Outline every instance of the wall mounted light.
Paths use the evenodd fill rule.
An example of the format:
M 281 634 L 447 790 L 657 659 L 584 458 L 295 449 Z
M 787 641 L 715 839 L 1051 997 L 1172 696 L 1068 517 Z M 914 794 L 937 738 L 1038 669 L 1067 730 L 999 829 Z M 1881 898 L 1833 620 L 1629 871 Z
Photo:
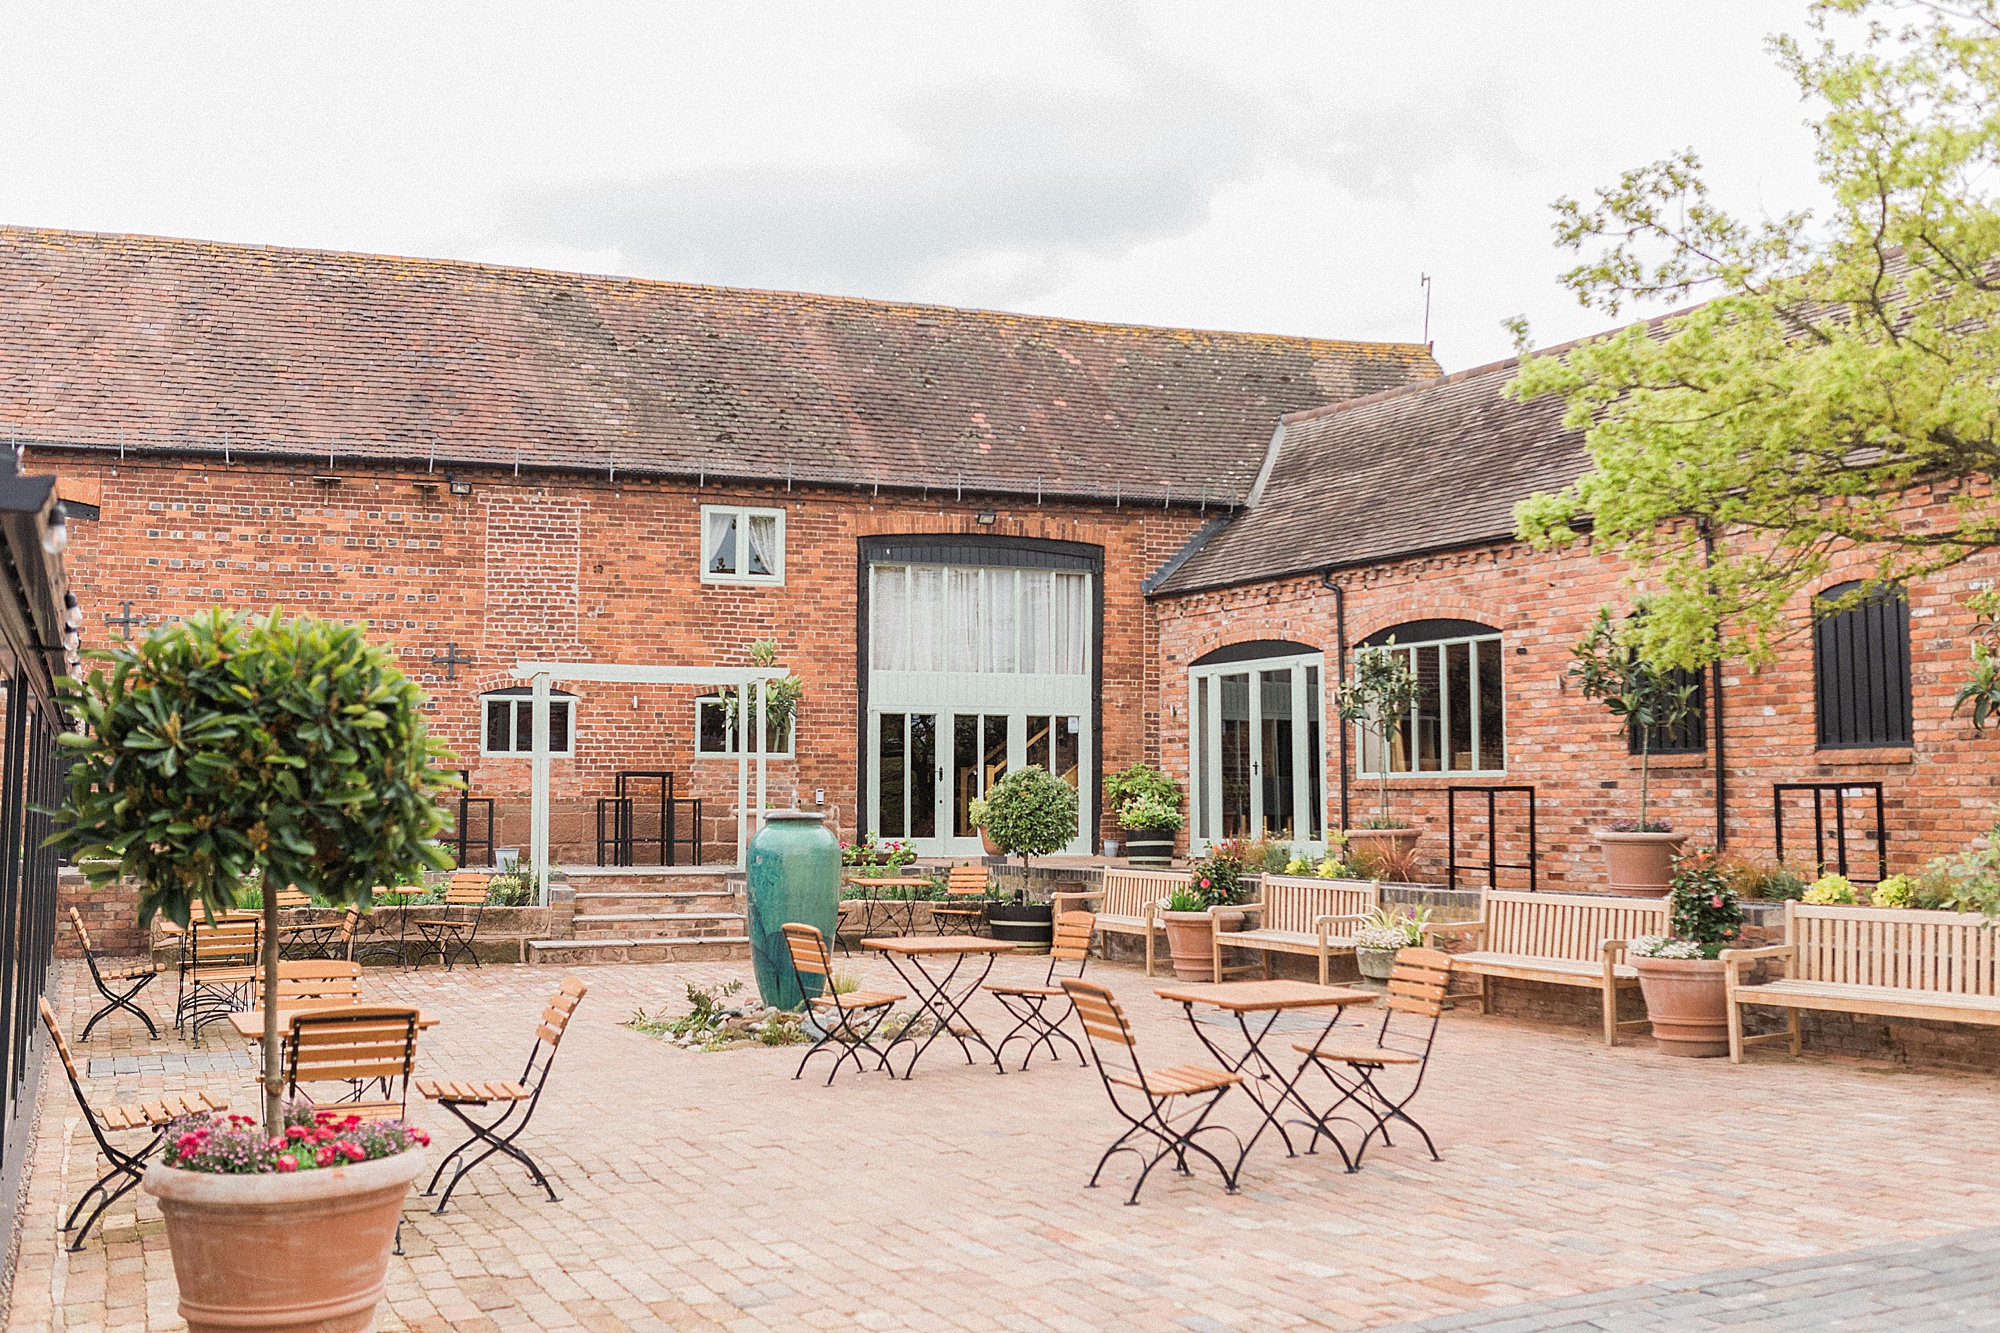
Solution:
M 991 526 L 995 524 L 997 520 L 997 516 L 996 511 L 981 511 L 977 516 L 977 523 L 983 526 Z

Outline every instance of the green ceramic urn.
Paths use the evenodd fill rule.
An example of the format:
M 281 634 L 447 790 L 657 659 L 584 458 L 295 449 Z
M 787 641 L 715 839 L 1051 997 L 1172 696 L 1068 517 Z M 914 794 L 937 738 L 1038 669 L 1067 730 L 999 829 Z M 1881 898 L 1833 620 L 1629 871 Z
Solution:
M 819 813 L 796 810 L 768 811 L 764 826 L 750 842 L 747 855 L 748 928 L 756 979 L 764 1004 L 792 1010 L 821 993 L 824 983 L 816 975 L 806 974 L 804 996 L 795 980 L 783 928 L 787 923 L 805 923 L 817 927 L 832 951 L 838 908 L 841 870 L 839 844 Z

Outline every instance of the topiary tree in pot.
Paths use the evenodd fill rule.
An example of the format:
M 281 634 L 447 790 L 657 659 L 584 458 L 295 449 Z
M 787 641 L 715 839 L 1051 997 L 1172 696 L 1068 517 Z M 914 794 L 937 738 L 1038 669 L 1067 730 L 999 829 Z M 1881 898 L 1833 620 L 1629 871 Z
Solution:
M 1048 855 L 1061 850 L 1077 835 L 1079 811 L 1078 792 L 1043 768 L 1029 767 L 1009 773 L 987 791 L 984 830 L 989 840 L 1005 854 L 1020 855 L 1025 878 L 1032 855 Z M 1052 942 L 1053 918 L 1049 902 L 1029 903 L 1025 889 L 1014 904 L 989 904 L 986 917 L 995 937 L 1011 940 L 1030 952 L 1040 952 Z
M 1380 847 L 1383 855 L 1407 858 L 1420 836 L 1408 823 L 1389 814 L 1389 736 L 1399 720 L 1407 717 L 1419 698 L 1420 686 L 1406 650 L 1396 649 L 1393 635 L 1385 645 L 1361 648 L 1354 653 L 1353 678 L 1337 687 L 1336 702 L 1340 720 L 1374 736 L 1378 757 L 1378 812 L 1359 827 L 1343 830 L 1347 839 L 1357 847 Z
M 129 875 L 141 882 L 140 925 L 161 914 L 185 929 L 197 913 L 212 921 L 249 899 L 261 883 L 263 994 L 277 994 L 277 889 L 293 884 L 334 905 L 369 904 L 373 886 L 452 864 L 437 840 L 449 821 L 435 796 L 459 781 L 442 767 L 451 757 L 426 731 L 423 694 L 359 628 L 311 618 L 253 620 L 216 609 L 92 657 L 104 662 L 83 680 L 64 679 L 64 701 L 83 726 L 61 742 L 75 760 L 52 843 L 66 848 L 95 885 Z M 291 1253 L 325 1252 L 329 1261 L 308 1271 L 261 1272 L 240 1244 L 215 1242 L 218 1227 L 201 1221 L 236 1207 L 263 1210 L 264 1228 L 325 1226 L 344 1176 L 387 1200 L 371 1217 L 384 1223 L 372 1288 L 339 1296 L 365 1324 L 379 1299 L 387 1249 L 409 1178 L 421 1162 L 420 1133 L 340 1124 L 282 1105 L 282 1047 L 276 1007 L 264 1005 L 262 1115 L 246 1123 L 182 1123 L 168 1132 L 165 1156 L 148 1174 L 146 1188 L 162 1197 L 190 1328 L 212 1325 L 215 1311 L 228 1306 L 232 1327 L 262 1327 L 259 1304 L 294 1305 L 317 1278 L 346 1280 L 353 1267 L 333 1260 L 377 1239 L 358 1212 L 335 1218 L 336 1230 Z M 163 1184 L 183 1177 L 197 1184 L 176 1196 Z M 214 1152 L 232 1134 L 255 1140 Z

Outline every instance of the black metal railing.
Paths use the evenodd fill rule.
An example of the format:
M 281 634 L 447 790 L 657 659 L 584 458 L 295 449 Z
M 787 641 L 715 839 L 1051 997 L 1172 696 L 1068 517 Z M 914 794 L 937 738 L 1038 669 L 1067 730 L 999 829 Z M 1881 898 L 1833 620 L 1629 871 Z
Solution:
M 1815 849 L 1813 863 L 1817 873 L 1826 873 L 1829 863 L 1827 852 L 1828 825 L 1826 797 L 1831 796 L 1834 854 L 1831 867 L 1842 876 L 1852 878 L 1848 850 L 1850 827 L 1847 806 L 1848 798 L 1872 798 L 1877 869 L 1874 883 L 1888 877 L 1884 790 L 1880 782 L 1826 782 L 1773 784 L 1774 851 L 1780 864 L 1785 860 L 1785 796 L 1789 793 L 1811 794 Z
M 599 866 L 677 865 L 680 849 L 687 849 L 692 866 L 702 863 L 702 799 L 676 797 L 674 773 L 656 770 L 628 770 L 617 773 L 614 796 L 597 800 L 597 853 Z M 652 784 L 654 790 L 641 796 L 641 785 Z M 642 848 L 648 859 L 640 860 Z
M 1461 861 L 1459 857 L 1459 837 L 1458 800 L 1461 795 L 1485 798 L 1486 855 L 1483 865 L 1488 886 L 1498 889 L 1497 872 L 1502 869 L 1526 871 L 1529 892 L 1538 891 L 1538 861 L 1535 788 L 1531 785 L 1455 786 L 1447 788 L 1448 886 L 1456 890 L 1460 869 L 1480 869 L 1481 861 Z M 1526 861 L 1504 862 L 1499 860 L 1501 837 L 1498 821 L 1498 797 L 1512 794 L 1525 795 Z

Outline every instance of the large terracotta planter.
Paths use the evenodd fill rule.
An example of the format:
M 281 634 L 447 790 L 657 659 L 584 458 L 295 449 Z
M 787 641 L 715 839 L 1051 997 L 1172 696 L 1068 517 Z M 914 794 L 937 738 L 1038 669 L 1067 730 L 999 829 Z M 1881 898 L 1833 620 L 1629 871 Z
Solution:
M 160 1201 L 179 1290 L 179 1310 L 191 1333 L 243 1333 L 250 1329 L 290 1333 L 363 1333 L 376 1327 L 375 1312 L 383 1296 L 387 1261 L 410 1182 L 425 1169 L 425 1152 L 413 1148 L 391 1158 L 291 1174 L 231 1175 L 184 1171 L 156 1162 L 147 1169 L 143 1187 Z
M 1599 830 L 1593 835 L 1603 852 L 1607 875 L 1606 892 L 1631 896 L 1662 897 L 1669 891 L 1673 863 L 1686 839 L 1687 834 L 1666 832 L 1622 832 Z
M 988 857 L 1000 857 L 1004 854 L 983 825 L 979 827 L 983 849 Z
M 1678 1056 L 1708 1058 L 1729 1054 L 1725 966 L 1721 960 L 1629 957 L 1628 961 L 1638 973 L 1654 1038 L 1663 1053 Z
M 1213 919 L 1208 912 L 1169 911 L 1163 913 L 1168 945 L 1176 979 L 1191 982 L 1213 982 Z

